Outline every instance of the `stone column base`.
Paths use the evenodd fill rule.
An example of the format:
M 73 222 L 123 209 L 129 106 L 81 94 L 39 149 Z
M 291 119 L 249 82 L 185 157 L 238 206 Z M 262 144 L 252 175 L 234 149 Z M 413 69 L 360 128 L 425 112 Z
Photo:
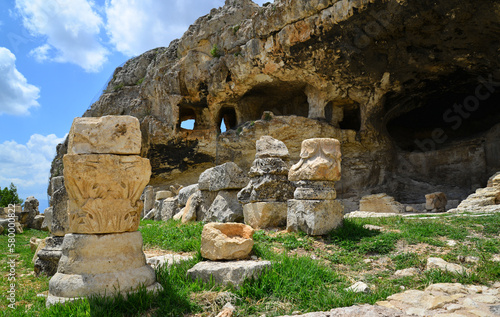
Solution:
M 339 201 L 335 200 L 300 200 L 292 199 L 288 201 L 287 230 L 290 231 L 295 231 L 300 230 L 305 232 L 309 235 L 323 235 L 341 226 L 343 222 L 343 207 Z
M 243 205 L 244 222 L 248 225 L 255 229 L 269 228 L 283 226 L 287 223 L 287 202 L 256 202 L 255 203 L 251 203 Z
M 145 256 L 142 250 L 142 237 L 139 231 L 114 234 L 68 234 L 63 238 L 62 253 L 57 272 L 49 282 L 49 294 L 46 306 L 56 303 L 94 295 L 111 296 L 117 293 L 124 294 L 135 291 L 142 286 L 156 290 L 161 289 L 161 285 L 157 285 L 154 269 L 147 265 Z

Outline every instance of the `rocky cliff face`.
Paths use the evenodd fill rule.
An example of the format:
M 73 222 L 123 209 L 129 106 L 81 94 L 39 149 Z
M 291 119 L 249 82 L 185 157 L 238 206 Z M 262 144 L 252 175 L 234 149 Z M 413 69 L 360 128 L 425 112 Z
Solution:
M 484 186 L 488 177 L 500 168 L 500 4 L 492 0 L 420 0 L 279 0 L 261 7 L 248 0 L 226 0 L 225 5 L 198 19 L 179 40 L 173 41 L 169 47 L 149 51 L 118 68 L 103 95 L 83 116 L 128 115 L 139 117 L 142 133 L 142 156 L 151 159 L 153 171 L 151 184 L 160 187 L 175 183 L 186 184 L 195 183 L 203 169 L 232 160 L 248 171 L 255 154 L 255 141 L 265 134 L 285 142 L 293 161 L 297 161 L 302 139 L 317 137 L 338 138 L 342 146 L 342 180 L 336 184 L 340 199 L 357 198 L 365 194 L 385 192 L 406 203 L 425 202 L 424 193 L 443 191 L 452 199 L 463 199 L 478 186 Z M 53 167 L 54 177 L 63 169 L 58 163 L 66 148 L 60 145 Z M 194 129 L 187 130 L 181 127 L 181 121 L 194 119 Z M 221 134 L 221 122 L 229 129 Z

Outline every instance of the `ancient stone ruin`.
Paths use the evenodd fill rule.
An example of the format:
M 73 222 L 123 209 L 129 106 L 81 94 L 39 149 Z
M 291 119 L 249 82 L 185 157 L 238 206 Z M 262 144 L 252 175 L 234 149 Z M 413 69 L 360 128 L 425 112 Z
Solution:
M 138 119 L 128 116 L 106 116 L 99 118 L 75 118 L 70 132 L 68 153 L 64 157 L 64 178 L 69 200 L 67 207 L 68 219 L 68 227 L 62 245 L 62 255 L 59 261 L 57 272 L 50 280 L 47 305 L 92 295 L 111 295 L 117 292 L 124 293 L 133 291 L 144 285 L 149 290 L 156 290 L 162 287 L 156 281 L 154 270 L 147 264 L 142 249 L 142 240 L 141 233 L 137 231 L 143 204 L 139 199 L 144 188 L 149 181 L 151 167 L 148 160 L 140 157 L 141 136 Z
M 238 193 L 238 201 L 243 204 L 244 222 L 254 228 L 260 228 L 277 227 L 286 225 L 287 211 L 287 206 L 286 201 L 293 197 L 294 185 L 288 181 L 289 163 L 289 151 L 284 143 L 269 136 L 262 136 L 256 143 L 256 151 L 255 158 L 249 172 L 250 181 L 247 186 Z
M 153 169 L 150 184 L 157 192 L 177 183 L 184 186 L 196 183 L 200 174 L 208 168 L 232 161 L 245 171 L 249 170 L 254 159 L 255 141 L 265 135 L 284 141 L 289 150 L 291 161 L 298 161 L 302 140 L 312 138 L 336 138 L 343 144 L 342 178 L 336 184 L 337 198 L 343 202 L 347 212 L 359 209 L 359 199 L 370 194 L 385 193 L 403 204 L 424 204 L 426 193 L 445 192 L 449 202 L 462 200 L 479 188 L 484 188 L 489 177 L 500 170 L 500 134 L 498 102 L 500 98 L 500 60 L 497 55 L 500 45 L 496 42 L 499 19 L 490 1 L 397 1 L 345 0 L 277 1 L 261 7 L 249 0 L 227 0 L 223 6 L 198 19 L 181 38 L 164 47 L 148 51 L 117 68 L 105 91 L 83 116 L 88 117 L 125 114 L 139 118 L 142 133 L 141 156 L 149 158 Z M 68 147 L 67 143 L 60 146 L 52 168 L 52 177 L 62 176 L 62 158 Z M 195 121 L 191 130 L 182 124 L 187 120 Z M 215 44 L 218 54 L 210 53 Z
M 341 179 L 341 157 L 340 142 L 335 139 L 320 138 L 304 140 L 302 144 L 301 157 L 300 161 L 291 167 L 289 172 L 288 179 L 296 183 L 297 188 L 294 193 L 294 199 L 288 200 L 287 230 L 292 231 L 299 229 L 311 235 L 322 235 L 342 225 L 343 219 L 343 207 L 340 202 L 336 199 L 335 182 Z

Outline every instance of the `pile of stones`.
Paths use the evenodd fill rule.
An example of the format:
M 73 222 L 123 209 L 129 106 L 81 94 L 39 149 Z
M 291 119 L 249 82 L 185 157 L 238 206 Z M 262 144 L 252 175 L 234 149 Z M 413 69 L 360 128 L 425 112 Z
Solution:
M 243 204 L 244 222 L 256 229 L 261 228 L 277 227 L 286 225 L 287 217 L 287 200 L 293 198 L 294 185 L 288 181 L 289 163 L 289 151 L 284 143 L 269 136 L 262 136 L 256 143 L 256 155 L 249 173 L 250 181 L 247 186 L 238 193 L 238 201 Z

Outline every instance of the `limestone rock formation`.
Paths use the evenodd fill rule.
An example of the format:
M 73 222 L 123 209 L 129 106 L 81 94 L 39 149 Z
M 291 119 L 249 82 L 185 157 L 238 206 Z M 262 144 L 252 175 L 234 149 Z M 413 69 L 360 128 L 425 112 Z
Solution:
M 365 212 L 388 213 L 403 213 L 405 210 L 405 206 L 398 202 L 392 197 L 384 193 L 380 193 L 382 194 L 377 194 L 365 196 L 360 200 L 360 205 L 359 210 Z
M 464 200 L 460 203 L 456 209 L 451 209 L 447 212 L 500 212 L 500 172 L 490 177 L 487 184 L 488 184 L 486 188 L 480 188 L 476 190 L 476 192 L 470 195 Z
M 301 160 L 291 168 L 289 172 L 289 180 L 296 182 L 297 187 L 294 193 L 294 199 L 288 200 L 287 225 L 287 231 L 294 231 L 301 230 L 310 235 L 322 235 L 326 234 L 333 229 L 340 227 L 343 222 L 343 205 L 336 199 L 336 193 L 334 185 L 334 181 L 340 179 L 341 173 L 341 153 L 339 141 L 334 139 L 317 138 L 302 141 Z
M 253 236 L 254 230 L 249 226 L 238 223 L 208 223 L 203 228 L 201 240 L 201 253 L 202 257 L 212 260 L 227 260 L 246 259 L 252 250 L 253 244 Z
M 437 191 L 445 192 L 450 200 L 462 200 L 479 187 L 484 187 L 489 176 L 500 169 L 499 81 L 500 58 L 498 60 L 500 20 L 492 0 L 409 1 L 405 0 L 277 0 L 262 8 L 248 0 L 239 1 L 227 0 L 223 6 L 196 20 L 181 38 L 164 47 L 148 51 L 117 68 L 105 91 L 83 116 L 90 117 L 124 114 L 138 117 L 142 133 L 141 155 L 150 159 L 152 167 L 151 185 L 165 188 L 174 183 L 185 185 L 196 183 L 200 174 L 208 168 L 231 161 L 247 171 L 254 160 L 255 141 L 265 135 L 281 139 L 289 149 L 291 161 L 298 162 L 301 140 L 321 137 L 338 139 L 343 146 L 342 179 L 336 183 L 338 199 L 359 199 L 367 193 L 387 193 L 405 204 L 424 203 L 424 194 Z M 67 142 L 60 145 L 50 173 L 53 177 L 62 175 L 62 157 L 68 149 Z M 189 118 L 195 121 L 193 131 L 182 128 L 181 123 Z M 222 121 L 228 130 L 220 134 Z

